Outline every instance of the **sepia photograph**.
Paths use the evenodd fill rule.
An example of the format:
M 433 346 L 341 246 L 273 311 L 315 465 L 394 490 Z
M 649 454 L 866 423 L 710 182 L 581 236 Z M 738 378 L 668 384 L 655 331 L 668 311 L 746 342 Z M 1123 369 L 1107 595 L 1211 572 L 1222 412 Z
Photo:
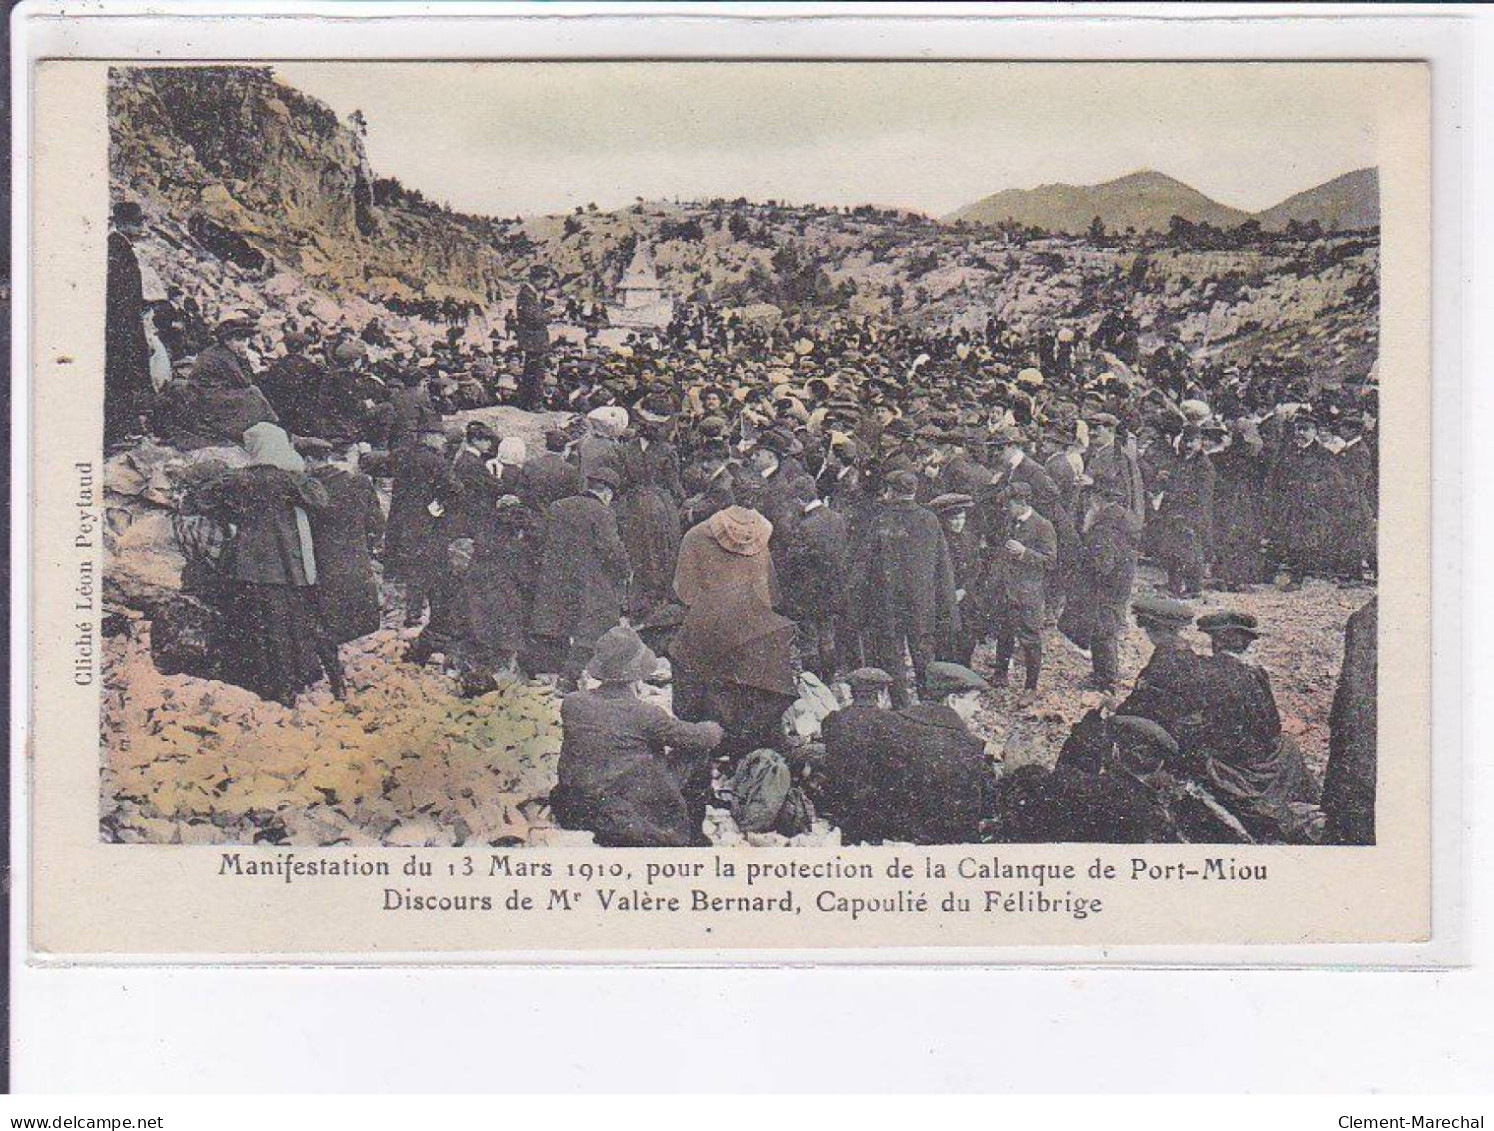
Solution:
M 305 848 L 811 848 L 1068 843 L 1335 846 L 1376 844 L 1379 541 L 1381 382 L 1416 378 L 1381 370 L 1381 151 L 1365 68 L 1331 64 L 361 62 L 110 66 L 107 77 L 108 205 L 102 464 L 78 480 L 103 519 L 98 608 L 98 835 L 107 844 Z

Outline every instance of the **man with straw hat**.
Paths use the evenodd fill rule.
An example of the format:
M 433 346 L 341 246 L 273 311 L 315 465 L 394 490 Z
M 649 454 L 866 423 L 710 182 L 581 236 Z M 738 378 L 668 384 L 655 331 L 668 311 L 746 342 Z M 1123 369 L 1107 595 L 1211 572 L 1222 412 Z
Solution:
M 561 706 L 563 740 L 558 766 L 558 782 L 550 797 L 555 819 L 565 828 L 592 830 L 598 845 L 608 847 L 680 847 L 705 844 L 700 820 L 691 818 L 680 783 L 693 775 L 693 766 L 720 743 L 724 732 L 715 721 L 685 722 L 638 698 L 641 682 L 653 675 L 660 662 L 629 625 L 619 624 L 599 638 L 584 673 L 599 686 L 566 694 Z

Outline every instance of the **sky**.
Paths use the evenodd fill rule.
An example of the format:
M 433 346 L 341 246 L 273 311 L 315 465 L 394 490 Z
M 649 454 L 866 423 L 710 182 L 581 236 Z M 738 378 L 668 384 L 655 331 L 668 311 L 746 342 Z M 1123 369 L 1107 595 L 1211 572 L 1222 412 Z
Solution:
M 997 191 L 1055 182 L 1093 184 L 1148 167 L 1173 176 L 1223 203 L 1254 212 L 1345 172 L 1376 163 L 1371 68 L 1346 64 L 692 63 L 354 63 L 276 63 L 279 78 L 346 115 L 359 108 L 369 123 L 366 146 L 373 170 L 463 211 L 499 216 L 557 213 L 592 202 L 607 210 L 645 199 L 732 197 L 830 205 L 871 203 L 941 215 Z

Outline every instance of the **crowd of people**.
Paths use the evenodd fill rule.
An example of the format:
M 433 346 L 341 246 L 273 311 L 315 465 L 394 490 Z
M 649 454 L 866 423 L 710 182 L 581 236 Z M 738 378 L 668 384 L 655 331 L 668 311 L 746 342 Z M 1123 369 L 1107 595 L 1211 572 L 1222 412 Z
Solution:
M 1165 348 L 1145 357 L 1124 319 L 1021 331 L 992 316 L 981 329 L 929 331 L 850 316 L 754 321 L 687 303 L 670 326 L 607 349 L 549 336 L 542 272 L 521 287 L 511 338 L 475 350 L 455 334 L 427 350 L 373 322 L 357 334 L 277 322 L 275 340 L 252 312 L 223 310 L 208 333 L 200 311 L 120 309 L 140 294 L 112 243 L 106 441 L 117 446 L 146 431 L 180 448 L 241 445 L 248 467 L 197 466 L 179 507 L 178 532 L 196 588 L 219 610 L 225 678 L 284 704 L 324 677 L 344 695 L 339 646 L 374 631 L 396 585 L 413 664 L 441 660 L 472 696 L 507 678 L 554 678 L 564 731 L 553 813 L 606 845 L 699 845 L 706 806 L 729 802 L 748 831 L 802 832 L 816 810 L 834 822 L 847 842 L 1023 840 L 1365 841 L 1373 839 L 1373 646 L 1348 649 L 1326 793 L 1283 728 L 1267 673 L 1247 658 L 1260 627 L 1241 612 L 1195 614 L 1199 594 L 1316 577 L 1358 586 L 1374 576 L 1377 481 L 1374 384 L 1325 389 L 1285 364 L 1217 370 Z M 1062 638 L 1090 655 L 1089 687 L 1107 697 L 1076 725 L 1057 765 L 1004 773 L 969 725 L 976 706 L 1013 681 L 1002 703 L 1019 710 L 1044 681 L 1044 652 Z M 454 427 L 452 412 L 505 402 L 551 413 L 542 448 L 476 420 Z M 807 680 L 849 694 L 811 743 L 782 725 Z M 1154 647 L 1134 687 L 1122 687 L 1118 648 L 1134 617 Z M 1143 557 L 1165 571 L 1165 595 L 1137 591 Z M 1194 623 L 1213 643 L 1199 656 L 1178 631 Z M 661 679 L 672 689 L 667 711 L 643 690 Z

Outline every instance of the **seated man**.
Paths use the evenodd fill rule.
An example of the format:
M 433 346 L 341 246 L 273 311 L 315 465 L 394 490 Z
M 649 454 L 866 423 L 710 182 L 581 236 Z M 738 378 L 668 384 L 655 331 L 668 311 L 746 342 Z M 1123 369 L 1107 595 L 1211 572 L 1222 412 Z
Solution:
M 1197 626 L 1211 638 L 1212 654 L 1201 660 L 1205 691 L 1201 720 L 1191 733 L 1189 771 L 1238 817 L 1256 839 L 1269 842 L 1303 843 L 1319 840 L 1323 816 L 1316 807 L 1319 790 L 1294 739 L 1283 732 L 1268 673 L 1242 658 L 1258 636 L 1256 619 L 1246 614 L 1219 612 L 1198 618 Z
M 699 823 L 692 820 L 681 788 L 702 753 L 713 749 L 722 741 L 722 727 L 713 721 L 687 723 L 638 698 L 640 683 L 658 667 L 658 658 L 630 627 L 622 623 L 601 636 L 584 673 L 600 685 L 593 690 L 579 690 L 564 696 L 561 711 L 563 736 L 558 768 L 558 782 L 551 794 L 552 811 L 561 827 L 593 831 L 597 845 L 612 847 L 678 847 L 707 844 Z
M 1137 623 L 1146 633 L 1153 646 L 1151 657 L 1138 676 L 1134 690 L 1116 709 L 1117 714 L 1147 718 L 1157 723 L 1187 750 L 1184 729 L 1199 722 L 1204 698 L 1203 661 L 1180 635 L 1180 630 L 1193 620 L 1193 607 L 1184 602 L 1152 596 L 1141 596 L 1134 601 L 1132 607 Z
M 945 701 L 922 703 L 891 712 L 865 702 L 874 686 L 879 691 L 891 677 L 854 673 L 853 688 L 860 685 L 860 700 L 826 718 L 823 731 L 826 749 L 821 798 L 827 814 L 840 825 L 844 843 L 898 841 L 918 844 L 977 843 L 994 781 L 984 742 L 967 728 L 980 694 L 989 685 L 975 672 L 956 664 L 931 662 L 927 670 L 929 696 Z

